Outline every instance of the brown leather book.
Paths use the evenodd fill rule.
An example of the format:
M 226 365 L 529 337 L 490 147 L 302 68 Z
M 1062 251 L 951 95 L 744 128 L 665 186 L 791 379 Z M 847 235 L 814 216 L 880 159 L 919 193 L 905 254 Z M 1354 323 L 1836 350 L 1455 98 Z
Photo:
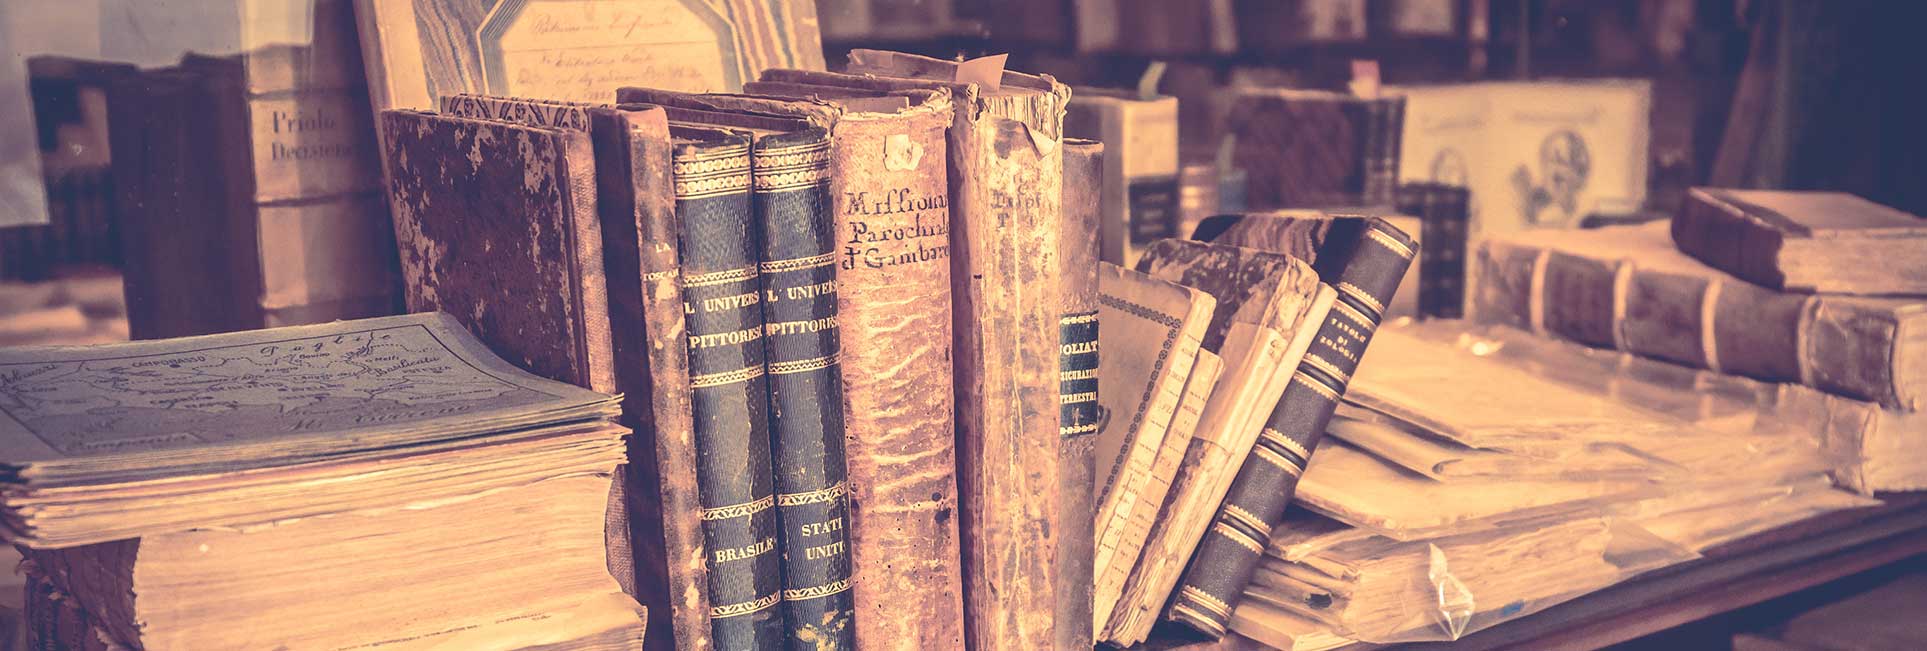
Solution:
M 1801 294 L 1764 289 L 1710 267 L 1673 249 L 1663 221 L 1650 224 L 1579 231 L 1545 231 L 1492 238 L 1481 246 L 1475 264 L 1480 279 L 1475 291 L 1474 318 L 1598 347 L 1614 349 L 1698 368 L 1780 382 L 1799 383 L 1841 396 L 1877 402 L 1893 410 L 1916 411 L 1927 402 L 1927 299 Z
M 966 643 L 973 649 L 1040 649 L 1055 645 L 1056 547 L 1053 535 L 1065 529 L 1059 502 L 1059 396 L 1058 313 L 1063 150 L 1062 123 L 1069 90 L 1053 79 L 998 70 L 979 70 L 987 83 L 958 83 L 972 74 L 974 66 L 894 52 L 856 50 L 850 53 L 849 72 L 907 79 L 951 89 L 959 105 L 950 133 L 953 284 L 962 541 L 965 583 Z
M 952 120 L 950 93 L 945 89 L 867 90 L 828 85 L 858 78 L 826 73 L 774 70 L 796 75 L 796 82 L 751 82 L 746 92 L 816 99 L 836 107 L 830 166 L 836 231 L 847 461 L 850 492 L 858 649 L 953 648 L 961 644 L 962 573 L 958 554 L 953 403 L 951 388 L 951 244 L 946 131 Z
M 1100 212 L 1099 190 L 1104 186 L 1105 144 L 1094 140 L 1064 139 L 1062 212 L 1064 217 L 1059 236 L 1061 290 L 1060 351 L 1060 393 L 1059 504 L 1062 528 L 1052 532 L 1057 540 L 1057 649 L 1085 649 L 1093 645 L 1092 633 L 1095 525 L 1095 445 L 1101 424 L 1099 281 L 1098 225 Z
M 1927 220 L 1847 193 L 1693 188 L 1672 225 L 1672 236 L 1679 249 L 1715 268 L 1764 287 L 1792 292 L 1817 292 L 1868 295 L 1927 294 Z
M 688 365 L 677 238 L 679 227 L 673 199 L 668 124 L 661 108 L 608 106 L 459 94 L 442 97 L 443 114 L 573 130 L 589 134 L 593 142 L 603 254 L 617 383 L 624 396 L 624 423 L 633 430 L 622 498 L 628 509 L 630 576 L 617 576 L 650 611 L 652 645 L 671 645 L 682 651 L 710 648 L 707 581 L 688 377 Z

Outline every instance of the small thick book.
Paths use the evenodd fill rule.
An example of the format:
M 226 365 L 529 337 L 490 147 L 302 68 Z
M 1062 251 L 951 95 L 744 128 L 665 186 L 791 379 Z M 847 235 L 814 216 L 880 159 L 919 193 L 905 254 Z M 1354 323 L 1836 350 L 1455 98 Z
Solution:
M 1168 617 L 1212 636 L 1222 636 L 1244 587 L 1257 567 L 1262 548 L 1280 522 L 1351 378 L 1362 360 L 1386 308 L 1417 251 L 1416 241 L 1380 219 L 1337 216 L 1304 218 L 1303 238 L 1319 252 L 1310 261 L 1337 294 L 1330 310 L 1261 431 L 1259 439 L 1237 473 L 1208 533 L 1200 542 L 1169 609 Z M 1299 248 L 1279 242 L 1277 248 Z
M 1152 519 L 1162 502 L 1163 490 L 1152 491 L 1150 485 L 1159 478 L 1154 469 L 1185 396 L 1200 353 L 1203 333 L 1218 302 L 1209 294 L 1105 262 L 1100 272 L 1100 343 L 1105 359 L 1098 376 L 1105 390 L 1099 397 L 1106 419 L 1097 439 L 1096 509 L 1095 592 L 1097 620 L 1107 618 L 1144 543 L 1147 531 L 1135 525 Z M 1161 476 L 1166 490 L 1171 477 Z
M 691 408 L 685 326 L 667 121 L 661 109 L 652 107 L 616 107 L 460 94 L 442 97 L 441 112 L 452 116 L 495 120 L 588 132 L 596 159 L 597 197 L 617 384 L 624 396 L 624 423 L 633 429 L 624 495 L 629 507 L 634 582 L 631 593 L 644 600 L 656 622 L 649 629 L 656 645 L 674 644 L 684 650 L 709 647 L 707 582 Z
M 946 130 L 954 118 L 948 89 L 869 89 L 841 86 L 868 78 L 817 72 L 771 69 L 764 77 L 790 80 L 746 83 L 746 92 L 817 100 L 836 108 L 830 161 L 837 257 L 847 468 L 849 473 L 856 640 L 859 648 L 946 648 L 961 644 L 962 573 L 958 547 L 956 469 L 952 383 L 951 242 Z
M 785 610 L 790 644 L 849 649 L 854 644 L 848 488 L 846 475 L 840 321 L 830 177 L 832 108 L 818 104 L 726 95 L 703 95 L 638 88 L 622 88 L 617 99 L 662 105 L 676 123 L 736 129 L 752 138 L 752 209 L 757 223 L 765 350 L 771 403 L 770 421 L 782 551 Z
M 1102 260 L 1113 264 L 1130 266 L 1143 246 L 1159 239 L 1187 236 L 1181 230 L 1179 205 L 1178 98 L 1166 96 L 1143 96 L 1120 90 L 1074 87 L 1064 126 L 1068 136 L 1101 140 L 1107 150 L 1100 196 L 1102 218 L 1099 230 Z
M 1233 93 L 1225 120 L 1233 145 L 1233 160 L 1249 175 L 1248 202 L 1252 209 L 1309 208 L 1328 206 L 1371 206 L 1392 205 L 1398 176 L 1405 105 L 1404 96 L 1365 98 L 1339 93 L 1268 88 L 1246 88 Z
M 959 453 L 958 457 L 966 645 L 979 649 L 1034 649 L 1055 644 L 1054 612 L 1058 593 L 1054 533 L 1065 530 L 1064 517 L 1091 517 L 1061 513 L 1059 499 L 1060 418 L 1059 349 L 1063 142 L 1062 125 L 1069 89 L 1051 78 L 966 64 L 892 52 L 857 50 L 850 53 L 849 72 L 904 79 L 927 88 L 949 88 L 958 104 L 950 134 L 953 298 Z M 959 82 L 981 73 L 983 83 Z
M 1474 318 L 1600 348 L 1613 349 L 1697 368 L 1779 382 L 1799 383 L 1842 396 L 1879 403 L 1892 410 L 1917 411 L 1927 402 L 1927 299 L 1881 298 L 1779 292 L 1750 284 L 1680 253 L 1668 238 L 1668 225 L 1659 223 L 1575 231 L 1544 231 L 1491 238 L 1481 245 L 1475 264 L 1480 279 L 1474 298 Z
M 1202 349 L 1222 356 L 1224 368 L 1150 534 L 1145 548 L 1099 638 L 1125 647 L 1145 639 L 1231 483 L 1232 474 L 1256 442 L 1266 415 L 1284 392 L 1291 370 L 1310 345 L 1315 323 L 1322 322 L 1333 298 L 1330 288 L 1322 288 L 1311 265 L 1288 256 L 1251 249 L 1183 240 L 1162 240 L 1153 244 L 1139 261 L 1139 272 L 1211 293 L 1218 303 L 1203 338 Z
M 1870 295 L 1927 295 L 1927 220 L 1847 193 L 1695 188 L 1689 192 L 1686 204 L 1672 222 L 1672 237 L 1679 250 L 1711 266 L 1758 285 L 1783 291 Z

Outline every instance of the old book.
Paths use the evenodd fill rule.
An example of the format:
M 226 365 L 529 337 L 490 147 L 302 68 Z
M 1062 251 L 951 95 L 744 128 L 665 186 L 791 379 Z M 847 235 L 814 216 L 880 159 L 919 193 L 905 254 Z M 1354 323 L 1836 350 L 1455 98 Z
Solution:
M 1847 193 L 1693 188 L 1683 209 L 1672 221 L 1672 239 L 1681 251 L 1711 266 L 1758 285 L 1786 291 L 1868 295 L 1927 294 L 1927 220 Z
M 1320 289 L 1315 270 L 1303 261 L 1275 253 L 1191 241 L 1165 240 L 1153 244 L 1139 263 L 1140 272 L 1198 289 L 1219 299 L 1201 347 L 1222 357 L 1224 369 L 1207 405 L 1136 567 L 1099 639 L 1124 646 L 1144 640 L 1230 484 L 1232 470 L 1252 450 L 1265 417 L 1283 392 L 1291 370 L 1310 345 L 1311 329 L 1302 324 L 1322 322 L 1331 302 L 1330 289 Z
M 1322 243 L 1313 267 L 1329 272 L 1325 279 L 1337 294 L 1330 311 L 1267 421 L 1254 447 L 1239 469 L 1207 535 L 1200 542 L 1167 616 L 1212 636 L 1223 636 L 1231 613 L 1258 563 L 1261 548 L 1279 522 L 1351 378 L 1367 351 L 1372 336 L 1416 252 L 1417 243 L 1401 231 L 1380 220 L 1341 218 L 1304 220 L 1311 231 L 1323 229 Z M 1357 234 L 1348 237 L 1333 232 L 1354 229 Z
M 851 578 L 842 382 L 833 216 L 831 212 L 829 167 L 832 141 L 828 129 L 835 110 L 813 102 L 794 102 L 720 94 L 703 95 L 629 87 L 618 90 L 618 99 L 663 105 L 675 123 L 734 129 L 752 138 L 752 207 L 760 234 L 759 263 L 763 294 L 760 307 L 766 322 L 764 342 L 769 373 L 773 456 L 784 563 L 783 585 L 787 625 L 791 643 L 843 648 L 853 645 Z
M 599 103 L 609 101 L 617 87 L 642 84 L 688 91 L 733 91 L 767 67 L 824 68 L 815 3 L 774 0 L 640 0 L 541 2 L 518 0 L 354 0 L 373 105 L 377 111 L 394 108 L 431 109 L 439 96 L 461 92 Z
M 23 627 L 24 631 L 10 630 L 12 648 L 21 651 L 127 651 L 126 647 L 116 642 L 97 619 L 90 615 L 70 596 L 62 592 L 42 576 L 28 575 L 23 608 L 15 625 Z
M 950 88 L 959 105 L 950 131 L 953 288 L 959 453 L 960 525 L 964 561 L 966 644 L 973 648 L 1043 648 L 1055 642 L 1056 551 L 1052 532 L 1066 529 L 1062 513 L 1057 502 L 1059 449 L 1058 314 L 1062 181 L 1062 120 L 1069 89 L 1050 78 L 1003 71 L 977 71 L 978 66 L 889 52 L 858 50 L 851 52 L 850 72 L 906 78 L 918 83 Z M 958 83 L 959 76 L 983 72 L 987 83 Z
M 484 118 L 589 132 L 596 160 L 597 197 L 617 384 L 624 395 L 624 423 L 632 428 L 626 488 L 634 569 L 631 593 L 650 608 L 652 644 L 687 650 L 709 648 L 708 597 L 695 443 L 692 424 L 678 240 L 679 225 L 674 208 L 668 126 L 662 110 L 649 107 L 609 107 L 461 94 L 442 97 L 441 112 L 459 117 Z
M 1065 123 L 1068 136 L 1103 140 L 1107 149 L 1102 186 L 1101 256 L 1104 262 L 1127 266 L 1134 263 L 1139 248 L 1158 239 L 1187 236 L 1181 230 L 1179 209 L 1178 98 L 1162 96 L 1144 97 L 1123 91 L 1091 88 L 1074 88 Z
M 1285 608 L 1274 606 L 1261 599 L 1245 599 L 1234 612 L 1231 622 L 1232 633 L 1228 637 L 1245 637 L 1267 648 L 1283 651 L 1327 651 L 1355 645 L 1356 641 L 1333 632 L 1330 626 Z
M 1684 365 L 1779 382 L 1796 382 L 1850 398 L 1877 402 L 1891 409 L 1917 411 L 1927 399 L 1927 365 L 1919 362 L 1927 352 L 1927 303 L 1919 300 L 1783 293 L 1748 284 L 1680 253 L 1671 245 L 1663 222 L 1644 225 L 1493 238 L 1481 246 L 1477 261 L 1480 279 L 1475 299 L 1475 318 L 1602 348 L 1610 348 Z
M 770 71 L 767 75 L 790 74 L 793 82 L 751 82 L 745 89 L 753 93 L 817 98 L 840 109 L 831 144 L 831 185 L 837 237 L 839 323 L 843 341 L 844 412 L 851 497 L 851 548 L 858 648 L 867 649 L 948 647 L 961 644 L 962 579 L 958 543 L 951 365 L 951 244 L 946 131 L 953 118 L 948 89 L 876 91 L 827 85 L 861 78 L 797 71 Z
M 693 127 L 673 127 L 676 206 L 682 229 L 679 235 L 689 353 L 689 370 L 709 576 L 712 636 L 718 649 L 781 647 L 786 634 L 781 590 L 782 574 L 771 450 L 764 318 L 760 305 L 761 228 L 752 204 L 751 142 L 745 133 Z
M 1367 99 L 1338 93 L 1267 88 L 1240 88 L 1230 99 L 1224 121 L 1233 143 L 1233 161 L 1249 175 L 1248 207 L 1260 210 L 1333 206 L 1392 205 L 1398 177 L 1406 98 L 1395 95 Z
M 1433 183 L 1409 183 L 1398 186 L 1397 205 L 1400 212 L 1418 217 L 1422 224 L 1418 233 L 1421 252 L 1418 262 L 1419 282 L 1406 293 L 1416 295 L 1418 316 L 1462 319 L 1465 312 L 1469 226 L 1470 222 L 1470 192 L 1464 187 Z
M 1096 514 L 1095 583 L 1096 621 L 1106 620 L 1144 543 L 1145 531 L 1134 528 L 1137 522 L 1150 520 L 1162 502 L 1162 489 L 1151 498 L 1148 484 L 1157 480 L 1154 466 L 1171 437 L 1170 429 L 1189 388 L 1186 381 L 1193 377 L 1204 332 L 1217 301 L 1209 294 L 1108 263 L 1100 270 L 1100 322 L 1108 324 L 1099 334 L 1106 363 L 1100 367 L 1100 384 L 1107 389 L 1098 397 L 1106 417 L 1097 440 L 1097 473 L 1094 489 L 1100 497 Z M 1168 488 L 1170 476 L 1162 476 L 1164 486 Z
M 1059 529 L 1052 531 L 1057 543 L 1056 649 L 1081 649 L 1093 646 L 1091 627 L 1094 571 L 1096 442 L 1102 423 L 1100 272 L 1097 235 L 1100 207 L 1097 191 L 1102 186 L 1105 145 L 1098 141 L 1068 138 L 1063 141 L 1062 222 L 1059 233 L 1060 312 L 1059 433 L 1063 439 L 1058 450 Z

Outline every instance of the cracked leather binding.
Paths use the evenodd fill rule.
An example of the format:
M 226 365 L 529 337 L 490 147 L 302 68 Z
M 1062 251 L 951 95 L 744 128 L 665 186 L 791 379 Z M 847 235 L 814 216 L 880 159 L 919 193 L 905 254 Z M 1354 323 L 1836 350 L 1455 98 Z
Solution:
M 778 529 L 771 458 L 761 288 L 759 273 L 760 229 L 752 209 L 750 143 L 743 133 L 673 126 L 676 208 L 683 227 L 680 235 L 693 419 L 699 464 L 697 469 L 709 576 L 711 630 L 717 649 L 782 649 L 784 635 Z
M 1266 246 L 1273 250 L 1316 249 L 1313 267 L 1337 291 L 1332 306 L 1244 461 L 1181 580 L 1166 617 L 1217 638 L 1223 635 L 1234 608 L 1259 562 L 1273 529 L 1281 522 L 1296 487 L 1386 308 L 1416 251 L 1416 241 L 1394 227 L 1377 218 L 1340 217 L 1324 219 L 1313 217 L 1296 221 L 1305 228 L 1287 229 L 1303 235 L 1306 245 Z
M 1101 422 L 1099 369 L 1100 365 L 1098 299 L 1100 191 L 1103 187 L 1105 145 L 1098 141 L 1069 139 L 1063 141 L 1062 225 L 1059 230 L 1061 293 L 1059 390 L 1060 395 L 1059 502 L 1062 528 L 1055 532 L 1057 542 L 1056 649 L 1087 649 L 1093 645 L 1092 623 L 1095 531 L 1095 445 Z
M 627 512 L 627 548 L 611 547 L 611 569 L 628 592 L 644 603 L 650 616 L 649 645 L 694 651 L 710 648 L 707 590 L 693 434 L 691 430 L 687 354 L 670 162 L 668 125 L 662 110 L 653 107 L 611 108 L 579 103 L 458 94 L 443 96 L 439 107 L 444 114 L 588 132 L 593 142 L 609 307 L 618 386 L 624 397 L 624 424 L 633 430 L 620 498 Z

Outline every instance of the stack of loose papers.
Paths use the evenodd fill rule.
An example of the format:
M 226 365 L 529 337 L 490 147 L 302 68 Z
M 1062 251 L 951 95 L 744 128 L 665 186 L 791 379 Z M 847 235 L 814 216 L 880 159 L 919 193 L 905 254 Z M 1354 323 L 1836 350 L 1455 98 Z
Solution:
M 0 350 L 0 536 L 26 549 L 32 568 L 83 608 L 117 643 L 144 649 L 640 649 L 641 611 L 609 574 L 605 530 L 613 472 L 625 457 L 615 398 L 529 375 L 497 358 L 444 315 L 429 314 L 143 343 Z

